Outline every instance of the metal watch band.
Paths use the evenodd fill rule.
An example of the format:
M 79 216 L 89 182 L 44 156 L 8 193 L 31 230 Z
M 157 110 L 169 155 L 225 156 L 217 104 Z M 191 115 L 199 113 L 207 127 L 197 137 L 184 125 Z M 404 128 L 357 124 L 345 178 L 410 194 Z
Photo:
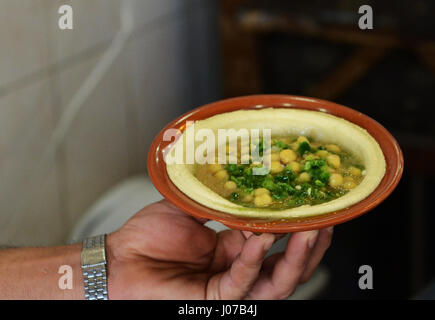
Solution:
M 90 300 L 108 300 L 107 286 L 106 267 L 105 242 L 105 234 L 84 239 L 81 254 L 81 261 L 84 283 L 85 299 Z

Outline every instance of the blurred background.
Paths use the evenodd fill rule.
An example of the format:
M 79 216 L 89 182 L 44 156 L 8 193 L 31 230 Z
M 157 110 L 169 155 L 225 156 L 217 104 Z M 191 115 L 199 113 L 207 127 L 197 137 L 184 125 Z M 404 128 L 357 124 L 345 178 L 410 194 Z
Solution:
M 405 172 L 398 188 L 384 203 L 370 213 L 336 228 L 334 241 L 323 262 L 329 280 L 315 298 L 342 299 L 419 298 L 435 276 L 435 205 L 431 198 L 434 193 L 435 134 L 433 97 L 435 90 L 435 3 L 429 0 L 375 1 L 337 0 L 333 1 L 193 0 L 0 0 L 0 245 L 53 245 L 67 242 L 79 223 L 84 224 L 105 195 L 132 178 L 146 177 L 146 155 L 154 136 L 173 118 L 197 106 L 226 97 L 260 93 L 280 93 L 318 97 L 346 105 L 373 117 L 394 134 L 405 153 Z M 374 290 L 359 290 L 358 267 L 370 264 L 374 273 Z M 358 8 L 364 4 L 373 6 L 374 30 L 360 30 Z M 60 30 L 58 8 L 65 3 L 73 7 L 73 30 Z M 146 198 L 159 197 L 153 189 Z

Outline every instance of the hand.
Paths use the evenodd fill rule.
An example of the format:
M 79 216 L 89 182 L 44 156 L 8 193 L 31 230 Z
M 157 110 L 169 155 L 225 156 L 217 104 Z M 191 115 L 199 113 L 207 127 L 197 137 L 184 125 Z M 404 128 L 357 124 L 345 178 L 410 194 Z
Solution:
M 299 283 L 305 282 L 310 278 L 330 244 L 332 236 L 332 228 L 295 233 L 291 237 L 284 252 L 276 254 L 264 259 L 265 255 L 275 241 L 282 236 L 264 233 L 259 236 L 246 232 L 227 230 L 218 233 L 202 225 L 207 221 L 197 220 L 174 207 L 164 200 L 145 207 L 128 221 L 121 229 L 107 236 L 108 274 L 108 285 L 109 299 L 282 299 L 291 295 Z

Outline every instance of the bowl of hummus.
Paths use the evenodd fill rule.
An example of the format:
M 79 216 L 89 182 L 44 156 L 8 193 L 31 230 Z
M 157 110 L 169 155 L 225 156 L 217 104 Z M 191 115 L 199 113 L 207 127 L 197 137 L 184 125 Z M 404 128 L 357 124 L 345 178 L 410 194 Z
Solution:
M 216 220 L 231 228 L 256 232 L 284 233 L 323 228 L 348 221 L 370 211 L 388 197 L 400 180 L 403 170 L 403 155 L 394 137 L 379 123 L 356 110 L 327 101 L 313 98 L 285 95 L 254 95 L 223 100 L 199 107 L 179 117 L 163 128 L 152 143 L 148 157 L 148 172 L 154 184 L 161 194 L 179 208 L 195 217 Z

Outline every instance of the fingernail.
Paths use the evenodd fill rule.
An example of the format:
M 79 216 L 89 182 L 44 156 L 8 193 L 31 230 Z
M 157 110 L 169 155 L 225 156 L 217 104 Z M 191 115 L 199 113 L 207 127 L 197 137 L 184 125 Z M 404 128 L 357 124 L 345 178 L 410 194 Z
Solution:
M 313 248 L 314 245 L 317 239 L 317 238 L 319 231 L 317 230 L 311 230 L 313 231 L 309 231 L 307 237 L 308 246 L 309 248 Z
M 253 233 L 249 231 L 242 231 L 242 233 L 246 240 L 247 239 L 253 234 Z
M 334 230 L 334 227 L 332 226 L 330 227 L 329 227 L 326 229 L 328 233 L 332 234 Z

